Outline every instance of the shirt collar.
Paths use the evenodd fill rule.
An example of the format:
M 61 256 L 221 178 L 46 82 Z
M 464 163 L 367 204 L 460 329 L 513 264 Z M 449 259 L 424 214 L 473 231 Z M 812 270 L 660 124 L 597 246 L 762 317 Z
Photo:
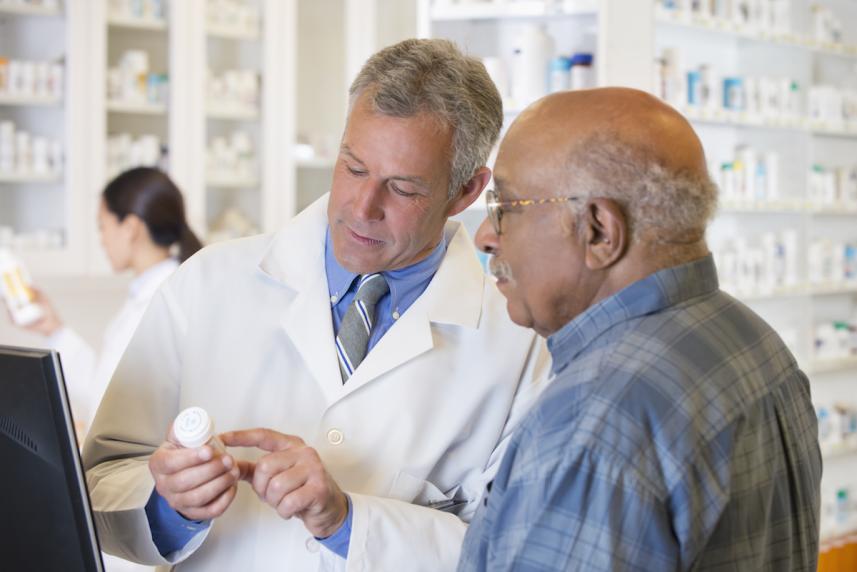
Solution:
M 390 288 L 391 303 L 390 307 L 394 312 L 401 308 L 402 313 L 421 294 L 427 284 L 437 271 L 445 255 L 447 243 L 445 233 L 436 247 L 426 258 L 412 265 L 396 270 L 382 272 Z M 334 306 L 338 304 L 351 287 L 354 281 L 359 275 L 349 271 L 341 266 L 334 255 L 328 226 L 325 238 L 325 264 L 329 293 Z
M 150 267 L 132 280 L 129 286 L 129 297 L 133 299 L 151 297 L 163 281 L 171 275 L 179 266 L 178 261 L 172 258 L 168 258 Z
M 604 332 L 619 323 L 641 316 L 657 312 L 699 296 L 706 295 L 718 290 L 719 284 L 712 254 L 685 264 L 664 269 L 654 273 L 590 307 L 548 338 L 547 343 L 553 359 L 553 372 L 557 373 L 586 349 L 589 344 Z

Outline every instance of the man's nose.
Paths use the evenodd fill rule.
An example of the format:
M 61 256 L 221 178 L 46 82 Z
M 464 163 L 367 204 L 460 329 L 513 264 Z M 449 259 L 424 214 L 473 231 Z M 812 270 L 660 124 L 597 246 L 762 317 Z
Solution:
M 383 218 L 383 209 L 382 202 L 384 194 L 384 188 L 383 183 L 367 179 L 361 186 L 354 202 L 354 215 L 358 218 L 364 220 L 379 220 Z
M 488 254 L 494 254 L 498 247 L 499 238 L 495 232 L 491 223 L 486 216 L 477 231 L 475 238 L 475 243 L 480 250 Z

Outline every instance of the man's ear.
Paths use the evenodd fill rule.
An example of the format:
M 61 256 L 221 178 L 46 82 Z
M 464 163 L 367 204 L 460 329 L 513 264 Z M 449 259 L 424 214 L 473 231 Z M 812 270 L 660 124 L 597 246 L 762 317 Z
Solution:
M 622 208 L 615 200 L 603 198 L 596 198 L 589 201 L 583 214 L 580 224 L 584 225 L 585 245 L 585 263 L 590 270 L 600 270 L 607 269 L 621 259 L 628 247 L 629 235 L 628 221 Z
M 481 194 L 483 190 L 488 184 L 491 178 L 491 170 L 487 167 L 480 167 L 467 183 L 463 185 L 459 194 L 449 202 L 446 213 L 447 217 L 453 216 L 463 211 L 475 201 Z

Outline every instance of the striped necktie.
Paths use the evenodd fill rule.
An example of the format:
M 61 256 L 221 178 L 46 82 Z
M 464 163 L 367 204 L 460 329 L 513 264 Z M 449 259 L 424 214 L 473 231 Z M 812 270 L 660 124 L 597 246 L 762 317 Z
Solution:
M 343 384 L 347 381 L 365 357 L 375 317 L 375 308 L 378 302 L 390 289 L 382 274 L 377 273 L 360 276 L 357 292 L 353 300 L 342 319 L 336 339 L 336 345 Z

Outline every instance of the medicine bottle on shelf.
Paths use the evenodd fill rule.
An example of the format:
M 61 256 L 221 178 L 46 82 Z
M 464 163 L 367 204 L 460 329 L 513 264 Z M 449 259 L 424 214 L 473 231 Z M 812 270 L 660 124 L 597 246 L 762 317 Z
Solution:
M 196 406 L 183 409 L 176 418 L 173 425 L 173 433 L 182 446 L 188 448 L 197 448 L 207 444 L 213 448 L 216 454 L 222 455 L 226 454 L 226 447 L 214 432 L 214 424 L 207 412 L 201 408 Z

